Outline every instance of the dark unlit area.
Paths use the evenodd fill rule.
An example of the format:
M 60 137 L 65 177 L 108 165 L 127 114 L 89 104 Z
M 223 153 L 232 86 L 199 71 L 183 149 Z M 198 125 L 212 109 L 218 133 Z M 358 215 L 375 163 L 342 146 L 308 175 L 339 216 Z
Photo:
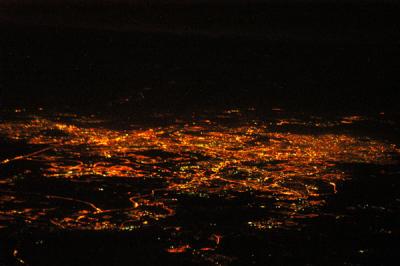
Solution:
M 241 4 L 155 4 L 146 6 L 123 3 L 98 5 L 84 4 L 69 4 L 5 5 L 0 14 L 2 37 L 1 46 L 2 104 L 21 104 L 49 105 L 53 104 L 104 106 L 121 102 L 135 109 L 166 107 L 174 109 L 208 106 L 266 106 L 281 105 L 287 108 L 348 109 L 396 109 L 399 63 L 399 25 L 396 18 L 399 8 L 396 4 L 357 4 L 309 3 L 277 4 L 255 3 Z

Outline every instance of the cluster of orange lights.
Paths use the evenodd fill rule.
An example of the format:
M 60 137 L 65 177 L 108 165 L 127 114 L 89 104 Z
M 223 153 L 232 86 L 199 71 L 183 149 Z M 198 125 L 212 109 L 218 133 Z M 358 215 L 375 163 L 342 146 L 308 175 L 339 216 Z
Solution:
M 301 217 L 304 208 L 315 208 L 323 204 L 323 195 L 337 192 L 336 184 L 348 176 L 337 165 L 343 163 L 361 163 L 390 164 L 395 163 L 392 155 L 400 150 L 394 145 L 368 138 L 363 138 L 342 134 L 301 134 L 270 130 L 271 124 L 257 121 L 228 124 L 207 120 L 186 123 L 182 122 L 158 127 L 118 130 L 82 122 L 63 123 L 41 118 L 34 118 L 26 121 L 3 122 L 0 126 L 0 132 L 10 140 L 21 140 L 38 147 L 36 152 L 2 160 L 1 165 L 10 164 L 17 160 L 26 160 L 40 163 L 42 176 L 46 178 L 63 179 L 73 182 L 88 182 L 97 178 L 121 178 L 139 180 L 162 179 L 164 184 L 142 193 L 128 192 L 123 196 L 128 204 L 124 208 L 112 206 L 108 203 L 79 198 L 54 195 L 38 195 L 42 201 L 69 201 L 73 207 L 65 212 L 57 212 L 52 208 L 0 209 L 0 217 L 22 217 L 30 223 L 47 221 L 60 228 L 67 229 L 102 230 L 134 230 L 174 215 L 180 194 L 194 195 L 201 197 L 218 196 L 229 199 L 243 192 L 259 195 L 268 195 L 276 200 L 274 207 L 285 209 L 286 216 L 285 220 L 268 217 L 262 220 L 248 221 L 248 226 L 261 230 L 293 224 L 293 218 Z M 0 197 L 0 202 L 20 200 L 16 194 Z M 190 246 L 169 247 L 168 252 L 185 252 Z M 275 127 L 291 124 L 291 120 L 280 120 L 275 123 Z M 359 117 L 345 117 L 343 123 L 359 121 Z M 13 178 L 3 176 L 4 182 L 13 183 Z M 217 246 L 221 237 L 215 236 Z M 318 212 L 307 215 L 312 218 Z M 260 208 L 271 208 L 260 204 Z

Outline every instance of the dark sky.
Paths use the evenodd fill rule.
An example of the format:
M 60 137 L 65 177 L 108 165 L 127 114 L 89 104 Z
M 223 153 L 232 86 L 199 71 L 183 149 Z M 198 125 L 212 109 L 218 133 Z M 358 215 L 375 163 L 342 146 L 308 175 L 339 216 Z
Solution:
M 0 2 L 0 21 L 9 22 L 24 25 L 34 25 L 62 27 L 94 28 L 123 31 L 140 30 L 144 31 L 189 32 L 217 33 L 224 32 L 228 33 L 234 31 L 244 34 L 252 34 L 267 27 L 274 28 L 274 24 L 283 25 L 313 27 L 317 24 L 325 25 L 335 23 L 340 27 L 353 27 L 357 24 L 367 24 L 362 26 L 370 26 L 374 23 L 384 23 L 383 27 L 395 17 L 391 11 L 395 1 L 391 0 L 91 0 L 87 1 L 79 0 L 61 0 L 57 1 L 43 0 L 6 0 Z
M 366 110 L 373 106 L 378 109 L 389 106 L 398 109 L 398 93 L 392 92 L 399 87 L 400 52 L 399 19 L 400 7 L 392 1 L 349 0 L 337 1 L 329 0 L 257 1 L 200 0 L 188 1 L 169 0 L 163 1 L 148 1 L 151 5 L 139 7 L 144 1 L 81 1 L 75 0 L 53 1 L 48 0 L 16 1 L 9 0 L 0 2 L 0 54 L 1 58 L 0 103 L 26 104 L 33 102 L 62 102 L 86 104 L 132 97 L 133 106 L 147 106 L 160 105 L 191 106 L 195 104 L 257 105 L 262 106 L 281 104 L 288 106 L 338 108 L 360 106 Z

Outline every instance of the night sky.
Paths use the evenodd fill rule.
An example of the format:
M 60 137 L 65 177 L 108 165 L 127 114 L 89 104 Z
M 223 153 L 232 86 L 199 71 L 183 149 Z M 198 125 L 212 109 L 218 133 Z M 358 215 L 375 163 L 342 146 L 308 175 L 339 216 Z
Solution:
M 317 108 L 397 108 L 396 89 L 399 83 L 399 39 L 398 6 L 390 1 L 311 1 L 170 1 L 166 2 L 142 1 L 43 1 L 2 1 L 0 12 L 2 39 L 1 43 L 3 104 L 18 102 L 44 104 L 55 102 L 93 104 L 128 97 L 134 98 L 144 106 L 161 105 L 168 99 L 172 107 L 203 105 L 280 105 Z

